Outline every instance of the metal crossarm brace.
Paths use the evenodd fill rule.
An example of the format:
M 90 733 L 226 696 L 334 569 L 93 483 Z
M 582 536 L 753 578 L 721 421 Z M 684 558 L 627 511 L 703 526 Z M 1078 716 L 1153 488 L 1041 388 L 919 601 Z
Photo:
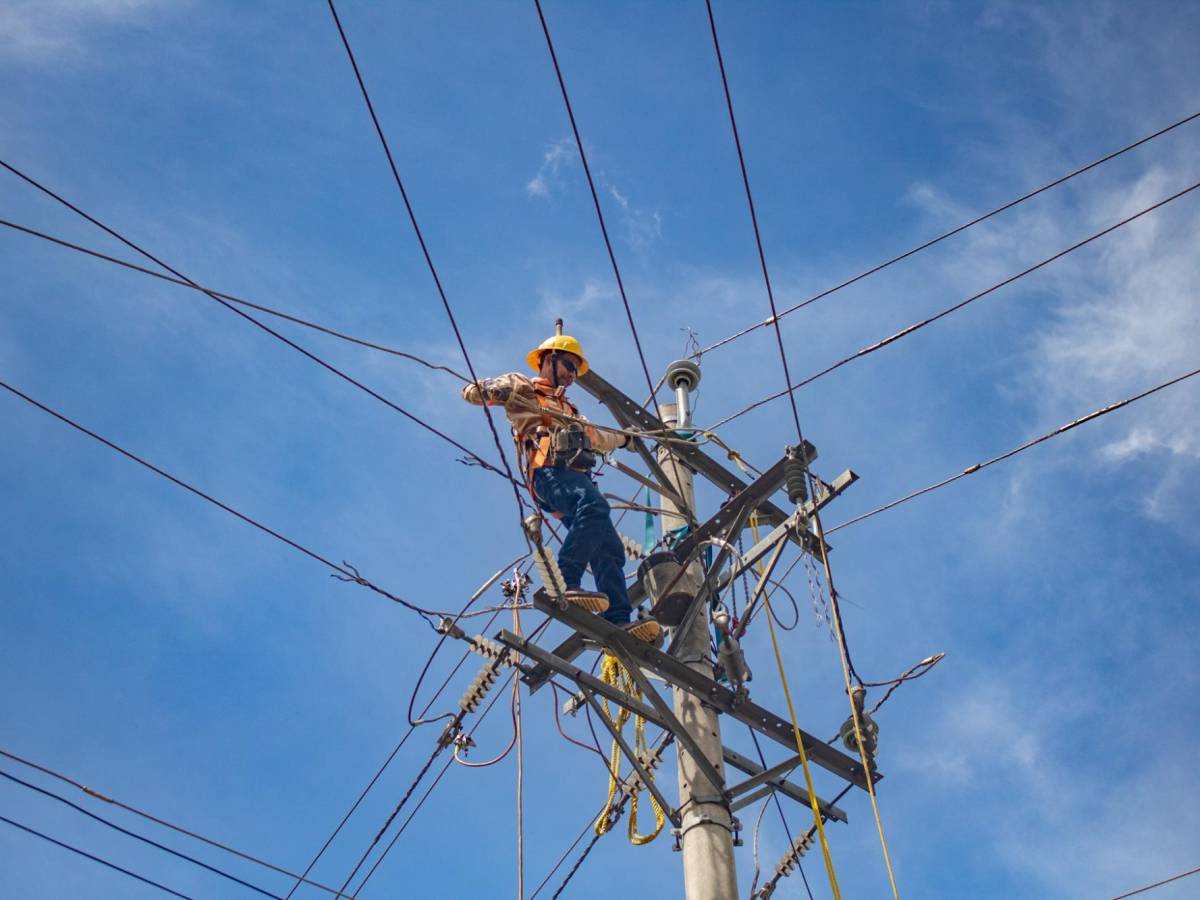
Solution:
M 654 797 L 661 809 L 665 811 L 675 827 L 680 827 L 682 819 L 662 794 L 648 769 L 642 764 L 637 755 L 627 742 L 619 729 L 614 724 L 595 700 L 593 692 L 581 681 L 576 680 L 577 684 L 580 688 L 589 704 L 609 731 L 622 751 L 629 760 L 644 784 Z
M 659 431 L 664 433 L 668 430 L 666 425 L 596 373 L 591 368 L 576 383 L 606 406 L 617 420 L 645 431 Z M 737 494 L 748 488 L 748 484 L 720 463 L 710 458 L 696 446 L 680 442 L 671 442 L 670 449 L 689 467 L 729 495 Z M 789 517 L 781 508 L 766 499 L 759 504 L 760 513 L 766 522 L 772 526 L 780 524 Z M 805 454 L 810 462 L 817 458 L 816 448 L 806 443 Z
M 638 664 L 621 645 L 621 642 L 614 642 L 608 649 L 616 655 L 635 681 L 645 697 L 657 711 L 666 729 L 675 735 L 678 742 L 686 749 L 710 783 L 713 790 L 722 795 L 726 793 L 724 780 L 720 773 L 703 752 L 689 731 L 679 722 L 672 709 L 662 699 L 641 670 Z
M 624 646 L 637 663 L 655 673 L 673 685 L 687 691 L 717 709 L 794 752 L 795 738 L 791 723 L 736 693 L 730 688 L 692 669 L 649 645 L 639 641 L 628 641 Z M 581 634 L 607 647 L 625 639 L 625 633 L 599 617 L 572 607 L 562 610 L 540 589 L 533 596 L 534 606 L 550 617 L 562 622 Z M 801 736 L 806 753 L 814 763 L 865 790 L 867 776 L 860 762 L 801 730 Z M 509 646 L 518 649 L 507 632 L 502 632 L 497 639 Z M 538 652 L 521 650 L 544 662 L 549 655 L 538 647 Z M 878 781 L 882 777 L 876 770 L 873 780 Z M 659 721 L 655 712 L 650 720 Z M 571 678 L 576 667 L 570 667 Z
M 735 811 L 748 805 L 770 791 L 775 790 L 796 801 L 806 808 L 810 806 L 809 795 L 805 789 L 787 780 L 781 776 L 777 776 L 759 790 L 734 802 L 731 807 L 731 811 Z M 727 764 L 751 776 L 757 776 L 766 771 L 761 765 L 747 757 L 725 746 L 723 750 L 725 760 Z M 817 801 L 819 809 L 826 818 L 845 823 L 848 819 L 847 814 L 837 806 L 818 797 Z M 730 789 L 731 794 L 740 792 L 744 786 L 739 785 Z
M 561 674 L 575 682 L 587 699 L 585 689 L 629 710 L 669 732 L 668 724 L 653 707 L 613 687 L 580 668 L 559 658 L 526 639 L 504 629 L 497 636 L 498 640 L 525 656 L 547 665 L 553 673 Z M 762 766 L 725 745 L 722 749 L 723 758 L 727 764 L 753 777 L 764 771 Z M 810 805 L 809 794 L 802 788 L 780 777 L 770 783 L 769 787 L 806 806 Z M 818 797 L 817 802 L 823 814 L 836 821 L 847 822 L 845 811 Z M 737 809 L 746 804 L 744 800 L 734 805 Z M 670 732 L 677 737 L 679 732 Z
M 740 783 L 729 788 L 728 793 L 732 797 L 779 778 L 785 776 L 801 764 L 800 756 L 796 755 L 783 762 L 763 771 Z

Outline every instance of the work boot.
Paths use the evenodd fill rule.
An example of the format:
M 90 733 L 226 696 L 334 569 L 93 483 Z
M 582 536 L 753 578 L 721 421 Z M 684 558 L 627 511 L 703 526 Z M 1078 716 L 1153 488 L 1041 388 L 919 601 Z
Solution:
M 581 588 L 567 588 L 564 594 L 565 598 L 571 605 L 589 612 L 601 613 L 607 610 L 609 606 L 608 597 L 603 593 L 585 590 Z
M 663 630 L 657 621 L 651 618 L 642 618 L 619 626 L 630 636 L 650 644 L 655 647 L 662 646 L 664 634 Z

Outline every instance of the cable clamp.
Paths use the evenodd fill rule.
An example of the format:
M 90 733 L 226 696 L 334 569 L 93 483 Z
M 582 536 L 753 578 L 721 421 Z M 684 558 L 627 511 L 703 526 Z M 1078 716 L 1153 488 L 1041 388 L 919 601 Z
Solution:
M 453 743 L 460 732 L 460 724 L 457 716 L 449 722 L 448 722 L 437 742 L 439 747 L 444 748 L 449 746 Z
M 469 735 L 460 731 L 453 739 L 456 754 L 465 757 L 468 753 L 470 748 L 477 745 Z
M 435 628 L 441 634 L 458 639 L 465 639 L 466 635 L 464 631 L 456 624 L 454 619 L 447 616 L 443 616 L 439 620 Z

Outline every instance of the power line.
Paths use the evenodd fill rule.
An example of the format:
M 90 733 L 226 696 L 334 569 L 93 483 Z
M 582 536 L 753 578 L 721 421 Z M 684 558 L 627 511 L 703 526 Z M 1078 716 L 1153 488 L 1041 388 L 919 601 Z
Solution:
M 442 634 L 418 678 L 410 698 L 408 716 L 409 728 L 343 817 L 320 849 L 309 863 L 303 874 L 292 887 L 284 900 L 291 897 L 314 867 L 400 751 L 418 725 L 437 720 L 425 720 L 424 717 L 473 651 L 468 648 L 424 707 L 417 720 L 412 719 L 412 710 L 417 692 L 437 653 L 448 636 L 448 631 Z M 470 607 L 475 602 L 511 567 L 520 563 L 523 557 L 519 557 L 500 569 L 479 588 L 469 599 L 455 619 L 460 620 Z M 500 614 L 497 610 L 483 628 L 485 632 Z
M 171 855 L 189 862 L 265 896 L 279 900 L 283 898 L 232 874 L 123 827 L 80 806 L 60 795 L 0 770 L 0 777 L 50 798 L 54 799 L 80 813 L 118 832 L 161 850 Z
M 379 867 L 403 834 L 413 819 L 454 762 L 452 757 L 443 768 L 385 848 L 353 893 L 353 898 L 357 896 Z M 472 727 L 467 733 L 468 738 L 474 734 L 485 718 L 505 691 L 497 690 Z M 409 790 L 409 796 L 419 782 L 424 773 L 428 768 L 428 764 Z M 530 640 L 551 620 L 547 619 L 547 623 L 545 623 L 532 633 Z M 438 751 L 444 749 L 439 745 Z M 512 678 L 516 679 L 515 671 Z M 436 758 L 437 750 L 433 756 Z M 396 812 L 400 811 L 398 806 Z
M 519 483 L 511 477 L 511 471 L 507 476 L 493 465 L 460 443 L 354 378 L 238 308 L 228 301 L 200 286 L 148 251 L 100 221 L 38 181 L 0 159 L 0 165 L 29 184 L 74 212 L 138 253 L 212 298 L 216 302 L 342 379 L 460 450 L 482 467 L 509 479 L 516 488 Z M 501 453 L 502 459 L 507 469 L 507 461 Z
M 196 284 L 186 279 L 174 277 L 31 228 L 0 218 L 0 225 L 100 260 L 176 285 L 184 287 L 300 325 L 353 344 L 409 360 L 435 371 L 443 371 L 465 382 L 470 382 L 467 378 L 449 367 L 433 363 L 413 354 L 352 336 L 320 324 L 223 292 Z
M 583 838 L 589 828 L 593 828 L 593 836 L 552 897 L 557 898 L 574 876 L 602 836 L 611 832 L 612 828 L 601 832 L 595 832 L 593 825 L 597 818 L 605 812 L 603 808 L 595 814 L 589 817 L 580 833 L 558 860 L 528 899 L 534 900 L 550 880 L 566 859 Z M 623 787 L 628 786 L 628 790 L 623 789 L 617 805 L 610 810 L 614 822 L 619 818 L 633 794 L 633 786 L 640 780 L 635 770 L 624 779 Z M 662 736 L 658 745 L 651 755 L 650 760 L 655 761 L 661 759 L 661 755 L 675 740 L 674 734 L 666 731 Z
M 1195 874 L 1200 873 L 1200 867 L 1188 871 L 1120 895 L 1112 899 L 1115 900 L 1122 900 L 1129 897 L 1146 892 L 1150 890 Z
M 413 604 L 377 586 L 362 576 L 351 565 L 340 566 L 293 540 L 147 461 L 6 383 L 0 380 L 0 387 L 6 390 L 73 428 L 223 510 L 331 569 L 344 580 L 355 582 L 422 616 L 431 627 L 436 613 Z
M 275 872 L 294 878 L 300 877 L 303 882 L 332 894 L 337 893 L 334 889 L 306 878 L 307 872 L 302 877 L 283 868 L 167 821 L 91 788 L 72 778 L 49 768 L 7 751 L 0 749 L 0 755 L 69 785 L 98 800 L 126 811 L 154 823 Z
M 820 292 L 784 310 L 779 317 L 785 316 L 837 292 L 991 218 L 1097 167 L 1200 117 L 1200 111 L 1187 116 L 1159 130 L 1068 173 L 990 211 L 980 215 L 844 281 Z M 770 324 L 773 320 L 769 319 L 750 326 L 692 354 L 691 358 L 698 358 L 735 340 Z
M 730 123 L 753 231 L 762 274 L 772 315 L 770 319 L 774 326 L 786 386 L 792 384 L 775 300 L 770 278 L 742 146 L 735 116 L 729 84 L 717 33 L 711 0 L 705 0 L 713 43 L 720 74 Z M 788 392 L 799 442 L 802 447 L 804 441 L 794 394 Z
M 608 232 L 598 194 L 567 90 L 564 78 L 553 44 L 540 0 L 534 0 L 536 9 L 545 38 L 555 73 L 591 194 L 603 238 L 647 385 L 657 410 L 656 390 L 651 378 L 635 324 L 623 281 Z
M 743 151 L 737 126 L 728 79 L 720 47 L 711 0 L 705 0 L 712 38 L 747 201 L 762 273 L 772 314 L 770 320 L 773 324 L 786 385 L 791 385 L 788 361 L 751 190 Z M 826 549 L 819 510 L 815 508 L 811 516 L 825 571 L 847 696 L 851 696 L 851 666 L 848 644 Z M 768 596 L 764 601 L 769 613 L 768 620 L 783 689 L 788 701 L 789 711 L 810 794 L 812 785 L 780 653 L 773 625 L 774 616 Z M 864 769 L 868 773 L 867 786 L 893 895 L 900 899 L 871 777 L 871 766 L 862 747 L 860 734 L 859 749 Z M 812 809 L 816 826 L 820 834 L 822 852 L 835 899 L 841 896 L 814 795 Z M 804 439 L 794 392 L 788 388 L 787 392 L 797 434 L 798 446 L 803 447 Z M 801 452 L 800 461 L 811 491 L 815 484 L 806 455 Z M 861 731 L 858 713 L 851 698 L 851 709 L 856 735 Z
M 808 385 L 854 360 L 871 354 L 937 321 L 1047 265 L 1178 199 L 1200 187 L 1200 181 L 1115 223 L 1015 274 L 931 316 L 914 323 L 894 334 L 839 360 L 833 364 L 777 393 L 756 402 L 721 420 L 708 430 L 714 430 L 738 418 L 755 409 Z
M 183 900 L 195 900 L 187 895 L 181 893 L 123 867 L 51 837 L 30 827 L 25 826 L 0 814 L 0 820 L 19 829 L 42 839 L 121 873 Z
M 829 530 L 829 534 L 858 523 L 928 493 L 946 486 L 992 465 L 1008 459 L 1034 446 L 1151 395 L 1200 374 L 1200 369 L 1195 369 L 1128 398 L 1108 405 L 1069 422 L 995 457 L 973 465 L 954 475 L 885 504 L 840 524 Z
M 405 188 L 347 36 L 344 30 L 333 1 L 328 0 L 328 5 L 372 121 L 427 265 L 474 385 L 480 389 L 480 383 L 465 345 L 463 338 Z M 506 474 L 512 485 L 520 519 L 524 517 L 526 505 L 520 491 L 520 485 L 514 476 L 489 407 L 485 402 L 482 409 Z

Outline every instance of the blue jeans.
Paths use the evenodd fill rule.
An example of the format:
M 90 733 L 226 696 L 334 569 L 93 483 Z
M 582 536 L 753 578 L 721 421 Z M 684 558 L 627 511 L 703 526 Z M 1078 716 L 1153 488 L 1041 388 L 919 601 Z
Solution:
M 610 604 L 603 617 L 616 625 L 630 621 L 632 610 L 626 588 L 624 575 L 625 551 L 610 517 L 610 507 L 588 474 L 572 469 L 545 467 L 534 471 L 533 482 L 538 501 L 547 510 L 561 515 L 567 532 L 558 556 L 559 566 L 567 588 L 579 588 L 584 571 L 590 565 L 597 590 L 608 597 Z

